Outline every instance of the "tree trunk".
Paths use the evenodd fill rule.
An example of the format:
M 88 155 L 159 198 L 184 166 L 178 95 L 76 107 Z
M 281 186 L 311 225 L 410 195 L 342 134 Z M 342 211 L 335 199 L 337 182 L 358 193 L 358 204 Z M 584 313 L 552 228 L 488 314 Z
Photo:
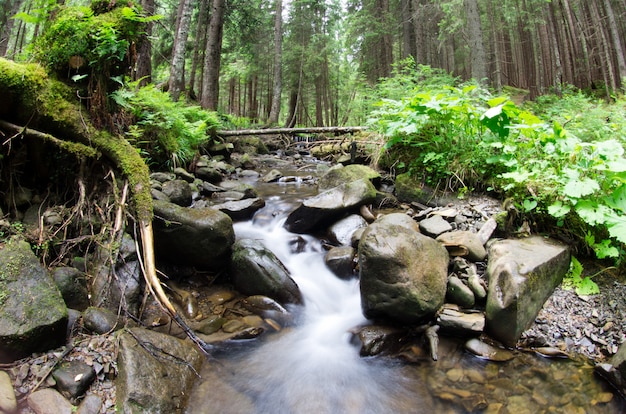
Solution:
M 14 25 L 15 19 L 12 18 L 19 10 L 22 4 L 22 0 L 6 0 L 0 11 L 0 57 L 3 57 L 7 54 L 9 41 L 11 37 L 11 33 Z
M 169 92 L 173 101 L 178 101 L 181 93 L 184 89 L 184 67 L 186 51 L 186 45 L 192 17 L 194 1 L 190 0 L 180 0 L 179 8 L 180 12 L 176 34 L 173 46 L 172 57 L 172 62 L 170 70 L 169 88 Z
M 281 103 L 282 87 L 282 15 L 282 0 L 275 0 L 274 40 L 274 85 L 272 91 L 271 107 L 268 122 L 271 125 L 278 123 Z
M 204 51 L 206 38 L 206 22 L 208 21 L 207 6 L 208 0 L 201 0 L 196 26 L 196 31 L 194 40 L 194 49 L 192 59 L 192 64 L 188 88 L 189 99 L 200 99 L 196 95 L 196 89 L 195 85 L 197 68 L 202 56 L 201 51 Z
M 225 0 L 213 0 L 212 5 L 212 11 L 210 19 L 207 43 L 204 68 L 204 77 L 202 97 L 200 103 L 202 108 L 210 110 L 217 110 L 219 99 L 219 74 L 220 70 L 223 29 L 225 6 Z
M 483 41 L 479 10 L 477 0 L 464 0 L 465 9 L 467 21 L 467 29 L 469 40 L 471 63 L 471 76 L 479 82 L 483 82 L 487 77 L 486 62 L 486 58 Z
M 150 38 L 153 28 L 153 22 L 146 22 L 145 33 L 141 36 L 137 46 L 137 55 L 135 68 L 132 72 L 132 79 L 136 81 L 141 80 L 138 86 L 144 86 L 152 82 L 152 62 L 151 64 L 152 48 Z M 146 16 L 152 16 L 155 12 L 155 4 L 154 0 L 142 0 L 141 4 Z
M 613 54 L 616 58 L 618 66 L 618 72 L 617 79 L 618 79 L 621 87 L 621 81 L 626 75 L 626 60 L 619 30 L 611 4 L 609 0 L 603 0 L 605 12 L 607 19 L 613 45 Z

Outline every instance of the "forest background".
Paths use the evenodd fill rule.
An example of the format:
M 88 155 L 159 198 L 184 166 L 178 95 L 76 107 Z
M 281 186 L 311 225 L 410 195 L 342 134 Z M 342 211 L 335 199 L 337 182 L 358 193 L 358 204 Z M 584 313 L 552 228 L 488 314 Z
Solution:
M 359 0 L 177 0 L 126 2 L 111 0 L 4 0 L 0 5 L 0 55 L 19 62 L 37 61 L 79 91 L 78 100 L 87 105 L 94 125 L 126 136 L 152 163 L 184 164 L 206 136 L 206 129 L 276 125 L 293 126 L 367 125 L 381 133 L 384 150 L 396 149 L 385 165 L 395 173 L 407 171 L 420 181 L 456 191 L 488 190 L 513 199 L 516 208 L 536 227 L 553 226 L 600 258 L 611 258 L 624 265 L 626 234 L 626 161 L 623 156 L 626 126 L 623 80 L 626 75 L 626 4 L 620 0 Z M 134 114 L 134 125 L 120 118 L 116 105 Z M 101 16 L 121 9 L 118 22 Z M 149 136 L 160 138 L 160 145 L 144 143 Z

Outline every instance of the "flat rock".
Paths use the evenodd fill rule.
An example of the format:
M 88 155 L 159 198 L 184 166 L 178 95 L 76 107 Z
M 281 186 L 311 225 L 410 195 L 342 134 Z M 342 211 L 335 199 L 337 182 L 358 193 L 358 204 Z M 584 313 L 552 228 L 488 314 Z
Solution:
M 461 310 L 457 305 L 445 304 L 438 314 L 437 319 L 437 323 L 443 332 L 459 335 L 475 335 L 483 332 L 485 325 L 485 317 L 484 312 L 469 312 Z
M 496 362 L 503 362 L 508 361 L 514 358 L 514 356 L 511 352 L 504 349 L 498 348 L 474 338 L 467 341 L 465 345 L 466 349 L 475 355 L 481 358 Z
M 419 224 L 420 230 L 422 233 L 434 238 L 435 238 L 441 234 L 452 230 L 452 227 L 449 222 L 444 219 L 441 215 L 434 215 L 430 217 L 420 221 Z
M 45 389 L 38 390 L 29 395 L 28 400 L 27 398 L 28 406 L 37 414 L 73 414 L 73 405 L 57 391 L 51 388 L 47 388 Z

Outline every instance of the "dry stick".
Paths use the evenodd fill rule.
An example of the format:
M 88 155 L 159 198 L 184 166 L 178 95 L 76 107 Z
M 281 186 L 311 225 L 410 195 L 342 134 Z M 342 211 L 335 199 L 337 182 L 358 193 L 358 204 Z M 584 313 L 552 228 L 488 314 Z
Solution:
M 206 356 L 208 354 L 209 345 L 198 336 L 186 323 L 180 316 L 169 300 L 164 291 L 158 278 L 156 271 L 154 248 L 154 241 L 153 230 L 151 221 L 143 220 L 139 220 L 139 227 L 143 249 L 143 264 L 140 260 L 144 276 L 152 294 L 155 295 L 160 306 L 166 310 L 187 335 L 202 351 Z

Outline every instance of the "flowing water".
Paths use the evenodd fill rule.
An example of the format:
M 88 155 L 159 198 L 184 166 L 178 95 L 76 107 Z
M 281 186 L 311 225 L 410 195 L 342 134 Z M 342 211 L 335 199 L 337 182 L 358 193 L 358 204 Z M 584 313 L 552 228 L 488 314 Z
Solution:
M 287 213 L 303 198 L 313 193 L 309 187 L 293 184 L 271 187 L 272 194 L 263 194 L 267 204 L 250 222 L 235 224 L 237 238 L 253 238 L 263 241 L 286 266 L 303 293 L 305 305 L 292 310 L 296 316 L 294 325 L 255 340 L 234 342 L 223 346 L 214 352 L 214 359 L 207 362 L 190 398 L 187 413 L 271 413 L 275 414 L 368 413 L 446 413 L 481 412 L 504 413 L 603 413 L 622 412 L 626 407 L 620 397 L 613 394 L 603 382 L 594 378 L 591 366 L 562 360 L 546 360 L 532 354 L 518 353 L 513 361 L 498 363 L 483 361 L 464 352 L 459 342 L 442 339 L 439 350 L 440 358 L 435 362 L 427 359 L 417 364 L 408 364 L 386 357 L 366 358 L 359 356 L 359 346 L 351 341 L 350 329 L 368 322 L 361 314 L 358 280 L 341 280 L 329 271 L 324 264 L 324 253 L 319 240 L 312 236 L 290 234 L 282 226 Z M 293 245 L 306 246 L 295 254 Z

